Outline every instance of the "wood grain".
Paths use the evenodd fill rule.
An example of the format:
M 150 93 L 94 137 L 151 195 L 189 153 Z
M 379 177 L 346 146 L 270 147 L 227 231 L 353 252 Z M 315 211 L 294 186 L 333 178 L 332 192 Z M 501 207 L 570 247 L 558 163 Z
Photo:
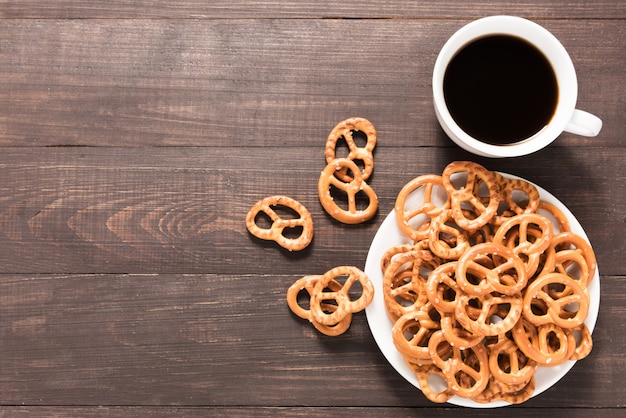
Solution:
M 342 417 L 347 416 L 371 417 L 420 416 L 419 411 L 415 408 L 383 407 L 370 408 L 360 407 L 265 407 L 261 408 L 239 407 L 222 407 L 218 408 L 192 407 L 103 407 L 94 408 L 84 407 L 44 407 L 23 406 L 17 407 L 4 408 L 7 416 L 37 418 L 42 417 L 49 418 L 76 417 L 126 417 L 130 415 L 143 414 L 156 418 L 176 416 L 195 417 L 205 417 L 209 414 L 213 417 L 284 417 Z M 437 409 L 429 409 L 428 413 L 431 418 L 448 417 L 452 415 L 460 417 L 489 417 L 493 415 L 493 410 L 465 410 L 457 408 L 446 407 Z M 516 417 L 527 417 L 546 416 L 552 414 L 555 410 L 547 408 L 541 408 L 523 409 L 517 408 L 515 412 Z M 576 418 L 585 418 L 597 411 L 584 408 L 563 408 L 559 410 L 569 417 Z M 619 408 L 607 409 L 602 410 L 603 416 L 609 418 L 620 418 L 624 412 Z
M 246 1 L 0 0 L 0 417 L 141 416 L 491 416 L 493 412 L 433 404 L 392 369 L 376 345 L 363 313 L 356 314 L 348 333 L 336 338 L 325 337 L 289 311 L 284 298 L 287 288 L 301 275 L 320 273 L 343 263 L 364 267 L 370 243 L 401 187 L 416 175 L 439 172 L 452 160 L 474 160 L 492 169 L 524 177 L 547 189 L 571 209 L 586 231 L 598 257 L 602 300 L 591 354 L 548 391 L 522 405 L 506 409 L 518 416 L 621 416 L 626 405 L 625 367 L 626 229 L 624 86 L 626 8 L 622 1 L 573 2 L 565 0 L 480 1 Z M 478 158 L 457 148 L 438 127 L 432 106 L 431 73 L 437 54 L 447 38 L 470 20 L 492 14 L 513 14 L 536 20 L 559 38 L 572 57 L 579 79 L 578 107 L 602 117 L 605 127 L 596 139 L 563 134 L 550 147 L 530 156 L 503 160 Z M 355 115 L 371 119 L 378 132 L 374 174 L 369 181 L 381 201 L 378 215 L 365 225 L 347 226 L 329 219 L 318 202 L 316 184 L 324 164 L 323 143 L 336 122 Z M 301 201 L 312 212 L 316 230 L 312 246 L 294 254 L 248 234 L 243 220 L 252 203 L 271 194 L 286 194 Z
M 5 148 L 0 158 L 0 247 L 0 271 L 25 273 L 110 272 L 232 273 L 234 268 L 243 273 L 251 273 L 267 268 L 281 274 L 297 263 L 307 268 L 329 268 L 339 262 L 363 266 L 369 245 L 382 220 L 392 209 L 397 194 L 404 184 L 417 175 L 441 172 L 449 161 L 472 158 L 456 148 L 401 148 L 384 143 L 384 130 L 375 153 L 376 164 L 371 183 L 380 199 L 379 213 L 370 223 L 357 226 L 342 225 L 329 218 L 322 209 L 317 196 L 317 182 L 324 165 L 323 144 L 303 150 L 295 147 L 246 149 L 242 148 L 48 148 L 44 154 L 37 148 Z M 521 176 L 542 186 L 567 205 L 585 228 L 596 251 L 602 274 L 624 274 L 624 266 L 619 255 L 626 251 L 623 235 L 625 231 L 626 193 L 621 185 L 626 181 L 621 165 L 625 158 L 624 148 L 554 148 L 520 159 L 514 171 L 506 161 L 480 160 L 489 168 Z M 302 202 L 313 214 L 315 230 L 314 244 L 303 252 L 291 254 L 275 245 L 252 237 L 245 228 L 245 214 L 258 199 L 275 194 L 286 194 Z M 536 165 L 547 166 L 549 170 L 537 171 Z
M 291 315 L 285 301 L 286 289 L 299 277 L 295 268 L 293 274 L 277 274 L 265 271 L 254 274 L 150 275 L 3 275 L 0 285 L 0 347 L 3 353 L 0 359 L 0 405 L 158 405 L 323 407 L 328 405 L 339 406 L 408 407 L 430 405 L 426 399 L 392 369 L 377 349 L 363 313 L 355 315 L 348 333 L 336 338 L 322 336 L 306 321 Z M 620 384 L 605 384 L 619 381 L 626 360 L 615 348 L 626 345 L 626 334 L 619 330 L 624 326 L 611 319 L 623 314 L 626 291 L 626 282 L 617 276 L 602 276 L 602 307 L 594 335 L 594 350 L 588 358 L 580 362 L 553 388 L 527 403 L 526 407 L 616 407 L 625 405 L 626 396 Z
M 369 119 L 397 145 L 449 146 L 436 121 L 432 104 L 431 75 L 437 53 L 448 37 L 468 21 L 460 20 L 204 20 L 19 20 L 3 20 L 0 30 L 0 146 L 80 145 L 85 146 L 306 146 L 324 137 L 341 118 L 359 115 Z M 624 146 L 621 125 L 611 123 L 611 117 L 624 111 L 623 64 L 626 60 L 624 27 L 622 20 L 550 20 L 540 22 L 562 41 L 572 56 L 580 81 L 578 106 L 607 120 L 600 136 L 591 140 L 566 134 L 559 143 L 578 146 Z
M 389 18 L 473 18 L 496 14 L 510 14 L 535 18 L 625 18 L 626 11 L 622 3 L 605 0 L 596 1 L 592 3 L 557 0 L 547 2 L 539 0 L 484 2 L 477 1 L 451 2 L 443 2 L 431 0 L 417 2 L 406 0 L 389 2 L 382 0 L 364 1 L 352 0 L 337 2 L 329 0 L 315 1 L 295 1 L 253 0 L 233 2 L 226 0 L 211 1 L 191 0 L 169 2 L 164 0 L 150 1 L 130 1 L 124 0 L 79 2 L 68 0 L 49 2 L 38 0 L 5 1 L 0 12 L 0 17 L 9 18 L 146 18 L 187 18 L 200 19 L 225 18 Z

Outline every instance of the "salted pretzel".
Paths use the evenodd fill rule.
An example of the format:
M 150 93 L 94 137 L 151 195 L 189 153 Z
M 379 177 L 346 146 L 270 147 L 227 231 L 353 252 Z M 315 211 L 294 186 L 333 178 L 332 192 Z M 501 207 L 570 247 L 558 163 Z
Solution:
M 460 227 L 466 230 L 475 230 L 486 224 L 496 213 L 501 200 L 500 189 L 495 173 L 488 170 L 479 164 L 467 161 L 457 161 L 449 164 L 445 167 L 442 176 L 443 184 L 451 200 L 452 216 Z M 465 183 L 459 187 L 455 185 L 453 179 L 453 175 L 466 175 Z M 476 213 L 475 217 L 468 219 L 463 211 L 466 206 Z M 482 196 L 481 194 L 483 187 L 488 195 Z M 482 201 L 484 196 L 487 202 Z
M 326 335 L 331 336 L 337 336 L 342 334 L 349 328 L 352 318 L 352 313 L 348 313 L 335 324 L 329 325 L 325 325 L 315 321 L 311 313 L 310 309 L 306 309 L 298 303 L 298 296 L 303 290 L 307 292 L 309 300 L 314 291 L 315 286 L 322 276 L 320 275 L 308 275 L 297 280 L 287 291 L 287 299 L 288 305 L 292 312 L 301 318 L 309 320 L 317 330 Z M 342 288 L 342 284 L 332 279 L 326 286 L 333 291 L 338 291 Z M 328 303 L 321 303 L 322 310 L 330 312 L 336 312 L 338 306 Z
M 554 236 L 551 242 L 548 250 L 549 254 L 552 252 L 556 253 L 564 250 L 577 250 L 584 258 L 589 277 L 589 282 L 595 276 L 595 272 L 597 267 L 595 254 L 589 243 L 583 238 L 581 236 L 571 232 L 564 232 Z M 586 283 L 582 286 L 586 286 L 590 283 Z
M 274 241 L 282 247 L 291 251 L 298 251 L 307 247 L 312 241 L 314 230 L 312 217 L 306 207 L 299 202 L 289 197 L 278 195 L 276 196 L 270 196 L 262 199 L 252 206 L 246 217 L 246 226 L 250 233 L 260 239 Z M 295 211 L 299 217 L 290 219 L 283 218 L 277 213 L 275 209 L 281 206 Z M 261 214 L 265 214 L 272 222 L 269 228 L 263 228 L 257 224 L 257 218 Z M 294 228 L 301 228 L 300 235 L 295 238 L 285 236 L 285 231 Z
M 527 384 L 519 390 L 507 392 L 505 391 L 500 394 L 500 399 L 511 404 L 519 404 L 524 402 L 530 398 L 534 392 L 536 386 L 535 379 L 534 375 Z
M 368 276 L 362 271 L 356 267 L 350 266 L 340 266 L 332 269 L 323 274 L 314 286 L 310 301 L 310 309 L 312 317 L 316 322 L 325 325 L 332 325 L 338 323 L 346 314 L 359 312 L 364 309 L 371 303 L 374 295 L 374 288 Z M 350 294 L 351 288 L 358 282 L 362 288 L 360 294 L 355 298 Z M 323 305 L 332 301 L 338 306 L 333 312 L 326 312 Z M 328 286 L 334 280 L 342 284 L 341 288 L 334 290 Z
M 522 310 L 522 298 L 520 294 L 509 296 L 495 296 L 490 293 L 482 296 L 480 298 L 464 294 L 459 297 L 455 313 L 457 319 L 462 326 L 473 333 L 488 336 L 495 336 L 506 332 L 513 328 L 521 316 Z M 479 314 L 476 318 L 472 318 L 467 307 L 475 300 L 480 300 Z M 492 320 L 493 315 L 500 312 L 497 308 L 508 305 L 509 309 L 505 311 L 506 315 L 496 322 Z
M 573 360 L 579 360 L 584 358 L 588 356 L 592 350 L 593 344 L 591 333 L 588 327 L 584 323 L 581 325 L 569 331 L 577 334 L 579 333 L 578 337 L 574 337 L 576 347 L 572 356 L 568 359 Z
M 474 401 L 485 404 L 497 401 L 504 401 L 513 404 L 519 404 L 524 402 L 530 398 L 534 392 L 535 388 L 535 377 L 533 376 L 530 381 L 522 385 L 514 385 L 516 386 L 507 385 L 499 381 L 492 376 L 486 389 L 479 395 L 473 398 Z
M 444 188 L 441 176 L 435 175 L 424 175 L 415 178 L 407 183 L 401 190 L 397 196 L 394 208 L 395 216 L 398 226 L 402 232 L 410 238 L 416 241 L 421 240 L 427 237 L 427 231 L 417 228 L 413 225 L 415 220 L 419 220 L 422 215 L 431 218 L 438 216 L 444 210 L 450 208 L 450 201 Z M 409 209 L 407 204 L 412 194 L 418 190 L 422 191 L 423 195 L 418 205 L 412 205 Z M 442 202 L 436 202 L 436 196 L 437 190 L 441 190 L 445 195 L 446 199 Z
M 428 341 L 429 351 L 434 364 L 442 370 L 446 375 L 450 374 L 454 374 L 460 370 L 463 363 L 460 354 L 461 349 L 448 341 L 445 336 L 442 330 L 436 330 L 431 336 Z M 446 355 L 441 355 L 442 352 Z
M 401 316 L 394 324 L 392 331 L 392 339 L 398 351 L 413 362 L 419 364 L 430 364 L 432 361 L 431 353 L 429 349 L 429 340 L 433 333 L 439 329 L 438 325 L 433 325 L 430 317 L 426 311 L 420 309 L 411 311 Z
M 573 334 L 569 333 L 565 330 L 552 323 L 548 323 L 538 326 L 532 324 L 523 317 L 516 325 L 513 330 L 512 335 L 518 347 L 525 355 L 539 364 L 545 366 L 555 366 L 561 364 L 570 358 L 574 353 L 571 349 L 571 345 L 576 345 Z
M 457 261 L 453 261 L 439 265 L 436 269 L 431 272 L 425 284 L 426 294 L 430 303 L 441 313 L 453 313 L 458 302 L 457 298 L 461 295 L 461 290 L 456 280 L 455 274 Z
M 327 139 L 325 149 L 325 158 L 328 165 L 337 158 L 336 149 L 338 143 L 340 139 L 344 139 L 349 149 L 347 158 L 353 161 L 362 161 L 364 166 L 361 176 L 366 181 L 370 176 L 373 170 L 374 165 L 373 154 L 377 139 L 377 135 L 375 127 L 369 120 L 363 118 L 356 117 L 345 120 L 337 124 L 330 133 Z M 335 173 L 336 177 L 345 182 L 349 182 L 352 177 L 346 168 L 342 168 Z M 363 133 L 366 137 L 366 143 L 364 147 L 359 147 L 354 140 L 355 134 L 359 132 Z
M 352 160 L 344 158 L 333 159 L 324 169 L 319 179 L 318 186 L 318 193 L 321 204 L 330 216 L 339 221 L 348 224 L 356 224 L 364 222 L 372 218 L 375 214 L 378 208 L 378 199 L 374 190 L 364 180 L 356 164 Z M 347 208 L 340 207 L 333 198 L 333 188 L 345 193 L 347 201 Z M 335 174 L 345 168 L 353 174 L 347 183 L 338 178 Z M 363 209 L 357 208 L 357 199 L 359 194 L 365 194 L 368 200 L 368 205 Z
M 380 263 L 381 270 L 384 272 L 390 264 L 395 257 L 400 255 L 404 253 L 416 250 L 429 250 L 428 241 L 420 241 L 414 244 L 401 244 L 391 247 L 386 250 L 381 258 Z
M 449 387 L 455 394 L 465 398 L 471 398 L 481 393 L 486 387 L 488 383 L 490 375 L 488 360 L 488 353 L 482 342 L 469 348 L 462 350 L 458 347 L 451 345 L 452 353 L 445 361 L 441 362 L 441 358 L 437 355 L 433 355 L 433 362 L 440 367 L 444 373 L 444 377 L 449 385 Z M 429 347 L 433 353 L 437 353 L 436 348 L 438 344 L 450 344 L 445 339 L 442 330 L 434 333 L 429 342 Z
M 566 275 L 575 280 L 583 287 L 587 287 L 593 277 L 591 274 L 591 268 L 588 264 L 588 261 L 580 251 L 571 249 L 562 250 L 549 255 L 550 258 L 548 262 L 553 262 L 554 266 L 553 271 Z M 551 290 L 551 295 L 563 295 L 562 291 Z
M 431 271 L 438 267 L 440 261 L 429 250 L 412 250 L 397 255 L 390 263 L 384 272 L 383 281 L 383 294 L 384 302 L 387 312 L 394 321 L 408 311 L 421 307 L 429 301 L 426 292 L 426 279 L 422 274 L 423 269 Z
M 482 342 L 485 336 L 481 334 L 475 334 L 467 330 L 456 321 L 454 313 L 450 313 L 448 314 L 443 314 L 440 321 L 441 329 L 445 338 L 450 344 L 459 348 L 460 349 L 465 349 L 470 348 Z
M 438 216 L 431 221 L 428 231 L 428 239 L 429 247 L 432 252 L 443 259 L 456 259 L 470 247 L 468 238 L 464 230 L 459 230 L 456 226 L 455 221 L 452 217 L 452 209 L 445 209 Z
M 504 336 L 489 350 L 489 367 L 492 374 L 497 380 L 508 385 L 514 385 L 529 382 L 534 375 L 537 367 L 537 363 L 531 359 L 528 359 L 518 347 L 515 341 Z
M 459 371 L 463 362 L 460 356 L 460 350 L 448 341 L 445 337 L 442 330 L 438 330 L 433 332 L 428 341 L 428 350 L 434 365 L 438 367 L 443 373 L 443 378 L 448 381 L 448 376 L 453 375 Z M 454 390 L 450 386 L 450 390 Z
M 573 328 L 582 325 L 587 316 L 590 301 L 588 290 L 580 285 L 577 281 L 562 273 L 549 273 L 536 278 L 528 287 L 524 296 L 523 305 L 523 313 L 525 318 L 534 325 L 554 324 L 567 329 Z M 566 290 L 562 292 L 563 296 L 556 298 L 550 292 L 550 286 L 564 286 Z M 536 299 L 546 305 L 546 313 L 537 313 L 532 307 Z
M 556 233 L 567 232 L 571 232 L 571 227 L 566 215 L 556 206 L 554 204 L 541 200 L 538 207 L 538 212 L 544 211 L 546 213 L 554 217 L 554 218 L 558 223 L 558 230 L 553 231 Z
M 520 230 L 515 228 L 504 236 L 503 241 L 498 241 L 498 243 L 512 249 L 518 257 L 522 258 L 525 265 L 527 274 L 530 279 L 532 277 L 537 273 L 540 268 L 554 268 L 545 264 L 547 259 L 547 253 L 544 251 L 522 251 L 523 246 L 519 245 L 524 239 L 529 242 L 536 242 L 541 240 L 544 236 L 544 232 L 537 227 L 532 226 L 525 231 L 525 235 L 523 238 L 520 234 Z
M 518 295 L 526 285 L 528 280 L 524 263 L 511 249 L 503 245 L 491 242 L 474 245 L 462 254 L 456 265 L 456 281 L 459 288 L 470 295 L 477 296 L 486 295 L 495 291 L 504 295 Z
M 415 373 L 422 392 L 427 398 L 433 402 L 440 403 L 446 402 L 456 394 L 449 388 L 450 385 L 446 383 L 444 389 L 439 391 L 432 387 L 431 381 L 433 380 L 431 376 L 438 376 L 442 382 L 446 382 L 444 372 L 438 367 L 434 365 L 419 365 L 408 363 Z
M 535 213 L 540 205 L 540 194 L 536 187 L 531 183 L 522 179 L 508 179 L 500 175 L 499 176 L 500 193 L 502 197 L 502 201 L 507 205 L 508 209 L 512 211 L 516 214 Z M 513 196 L 517 193 L 521 193 L 526 196 L 527 199 L 523 199 L 524 203 L 523 207 L 519 198 Z
M 493 239 L 494 243 L 505 244 L 512 248 L 513 252 L 519 256 L 523 256 L 527 259 L 526 264 L 526 268 L 528 275 L 533 275 L 538 267 L 541 256 L 551 243 L 553 236 L 553 229 L 550 220 L 539 214 L 533 213 L 526 213 L 510 217 L 498 227 Z

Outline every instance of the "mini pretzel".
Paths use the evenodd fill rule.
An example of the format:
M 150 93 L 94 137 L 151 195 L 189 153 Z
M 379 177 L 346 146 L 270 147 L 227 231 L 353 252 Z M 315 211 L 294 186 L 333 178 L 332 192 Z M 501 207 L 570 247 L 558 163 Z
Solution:
M 536 384 L 534 375 L 527 384 L 521 389 L 516 391 L 508 392 L 503 392 L 501 395 L 501 399 L 506 402 L 513 404 L 519 404 L 524 402 L 530 398 L 534 392 Z
M 554 271 L 568 276 L 577 281 L 583 288 L 588 286 L 593 277 L 590 274 L 591 272 L 586 259 L 580 251 L 568 249 L 569 250 L 561 250 L 554 254 Z
M 456 280 L 459 287 L 465 292 L 471 295 L 480 296 L 488 294 L 495 291 L 505 295 L 518 295 L 526 285 L 528 279 L 524 263 L 510 248 L 494 243 L 484 243 L 473 246 L 460 257 L 456 266 Z M 485 261 L 489 262 L 488 266 Z
M 468 239 L 465 231 L 459 230 L 452 222 L 452 210 L 443 210 L 437 217 L 432 220 L 428 233 L 428 237 L 429 247 L 432 252 L 443 259 L 456 259 L 470 247 Z
M 304 205 L 289 197 L 285 196 L 270 196 L 259 201 L 251 207 L 246 217 L 246 226 L 250 233 L 258 238 L 265 240 L 272 240 L 290 251 L 297 251 L 306 248 L 312 240 L 314 231 L 313 226 L 313 221 L 311 215 Z M 284 219 L 279 216 L 273 208 L 280 206 L 290 208 L 298 214 L 300 218 L 290 219 Z M 273 224 L 268 228 L 262 228 L 257 225 L 256 218 L 261 212 L 269 217 Z M 284 231 L 290 228 L 302 228 L 300 235 L 296 238 L 289 238 L 284 235 Z
M 446 339 L 450 344 L 459 348 L 460 349 L 465 349 L 470 348 L 482 342 L 485 336 L 481 334 L 474 334 L 459 325 L 453 314 L 443 314 L 440 322 L 443 333 Z
M 458 302 L 457 299 L 462 294 L 455 277 L 456 266 L 457 262 L 453 261 L 441 265 L 431 272 L 426 283 L 426 293 L 429 301 L 440 313 L 453 313 Z
M 317 330 L 326 335 L 331 336 L 335 336 L 343 334 L 349 327 L 351 323 L 352 314 L 348 313 L 335 324 L 331 325 L 324 325 L 314 320 L 312 315 L 310 309 L 304 309 L 298 302 L 298 295 L 303 289 L 307 292 L 310 298 L 314 290 L 314 286 L 322 276 L 320 275 L 310 275 L 302 277 L 298 280 L 288 289 L 287 296 L 288 305 L 292 312 L 301 318 L 309 320 Z M 328 284 L 328 288 L 334 291 L 341 290 L 342 284 L 332 279 Z M 321 306 L 324 311 L 335 312 L 337 308 L 337 305 L 322 303 Z
M 544 268 L 554 268 L 545 264 L 547 257 L 547 253 L 543 251 L 532 251 L 529 253 L 522 251 L 519 245 L 521 241 L 534 242 L 540 241 L 546 235 L 539 227 L 531 226 L 526 229 L 524 239 L 520 235 L 521 231 L 517 228 L 513 228 L 504 238 L 503 242 L 498 241 L 498 243 L 503 244 L 507 247 L 510 248 L 523 260 L 526 267 L 526 271 L 529 278 L 534 276 L 542 263 Z M 509 220 L 514 217 L 510 217 Z
M 533 377 L 537 367 L 537 363 L 527 358 L 519 349 L 515 342 L 505 337 L 489 350 L 489 367 L 493 376 L 500 381 L 509 385 L 513 385 L 528 382 Z
M 540 201 L 538 209 L 543 210 L 553 216 L 559 224 L 560 231 L 555 232 L 571 232 L 571 228 L 569 222 L 569 221 L 564 213 L 554 205 L 545 201 Z
M 520 295 L 506 296 L 494 296 L 490 294 L 485 295 L 480 298 L 481 303 L 479 316 L 475 318 L 470 317 L 467 307 L 471 301 L 478 299 L 464 293 L 459 299 L 455 312 L 457 319 L 462 326 L 468 330 L 476 334 L 482 334 L 488 336 L 495 336 L 506 332 L 513 328 L 520 318 L 522 310 L 522 299 Z M 492 322 L 492 317 L 498 307 L 507 305 L 511 306 L 504 317 L 499 322 Z
M 372 152 L 376 144 L 377 134 L 374 125 L 366 119 L 355 117 L 343 121 L 336 125 L 329 135 L 327 139 L 325 150 L 325 157 L 328 165 L 337 158 L 336 153 L 336 149 L 339 139 L 343 138 L 347 143 L 349 150 L 347 158 L 353 161 L 362 161 L 365 166 L 360 176 L 366 181 L 370 176 L 373 170 L 374 164 Z M 359 131 L 366 135 L 367 140 L 365 146 L 361 148 L 357 146 L 354 140 L 354 133 Z M 348 169 L 344 167 L 334 174 L 341 180 L 348 183 L 352 177 L 348 174 Z
M 535 388 L 535 377 L 533 376 L 530 381 L 523 385 L 512 386 L 504 384 L 496 379 L 492 375 L 488 387 L 478 396 L 472 399 L 477 402 L 482 403 L 490 403 L 499 400 L 507 402 L 511 404 L 519 404 L 524 402 L 530 398 L 534 392 Z
M 439 207 L 433 200 L 433 192 L 437 186 L 445 192 L 441 176 L 435 175 L 424 175 L 415 178 L 406 184 L 399 193 L 396 199 L 394 210 L 396 219 L 398 226 L 403 233 L 415 241 L 426 238 L 427 232 L 413 226 L 413 221 L 421 215 L 425 215 L 431 218 L 438 216 L 443 210 L 450 208 L 450 201 L 447 195 L 444 203 Z M 407 210 L 407 200 L 412 193 L 419 189 L 423 189 L 423 196 L 420 204 Z
M 464 369 L 464 360 L 461 354 L 462 350 L 468 350 L 476 347 L 478 355 L 483 361 L 485 366 L 487 366 L 487 355 L 483 356 L 486 352 L 482 344 L 474 344 L 470 347 L 460 347 L 447 339 L 443 330 L 438 330 L 432 334 L 429 340 L 429 350 L 434 364 L 438 366 L 448 378 L 452 376 Z M 443 357 L 440 353 L 444 353 Z
M 428 342 L 429 350 L 433 363 L 443 371 L 445 375 L 453 374 L 460 370 L 463 361 L 460 355 L 460 349 L 449 342 L 446 338 L 442 330 L 438 330 L 433 333 Z M 442 352 L 447 354 L 445 356 L 439 355 Z M 440 347 L 441 345 L 445 346 L 443 350 Z
M 581 325 L 587 317 L 589 306 L 589 294 L 587 289 L 582 287 L 577 281 L 564 274 L 558 273 L 550 273 L 538 277 L 529 285 L 525 293 L 523 303 L 523 313 L 525 318 L 535 325 L 554 324 L 567 329 L 573 328 Z M 551 286 L 564 286 L 568 290 L 563 293 L 566 296 L 555 298 L 549 291 Z M 547 310 L 545 313 L 537 313 L 532 309 L 533 303 L 536 299 L 546 304 Z M 578 309 L 573 312 L 570 308 L 575 305 Z
M 537 258 L 550 244 L 553 237 L 553 231 L 551 222 L 546 218 L 538 214 L 529 213 L 511 217 L 498 228 L 493 239 L 495 243 L 504 243 L 508 234 L 510 234 L 512 230 L 516 230 L 516 243 L 513 251 L 518 255 L 522 253 L 530 257 L 536 256 Z M 540 234 L 534 234 L 528 231 L 534 227 Z
M 439 265 L 439 261 L 429 250 L 415 250 L 402 253 L 392 260 L 384 273 L 383 280 L 383 291 L 385 307 L 392 320 L 396 320 L 405 313 L 411 310 L 422 307 L 428 301 L 428 297 L 426 293 L 426 278 L 422 277 L 421 271 L 424 267 L 429 270 L 434 270 Z
M 431 354 L 429 348 L 429 340 L 432 334 L 440 328 L 437 326 L 433 326 L 431 319 L 427 312 L 420 309 L 411 311 L 400 317 L 394 324 L 392 331 L 392 339 L 398 351 L 408 358 L 417 363 L 424 361 L 432 361 Z
M 428 296 L 428 300 L 441 315 L 449 314 L 454 312 L 458 303 L 458 299 L 463 293 L 456 280 L 456 270 L 458 262 L 454 261 L 450 261 L 441 265 L 431 272 L 426 283 L 426 296 Z M 471 317 L 476 317 L 480 310 L 469 306 L 467 311 L 472 311 L 470 314 Z
M 583 323 L 582 325 L 571 330 L 569 330 L 573 333 L 580 333 L 579 338 L 575 338 L 575 343 L 576 347 L 574 353 L 569 359 L 572 360 L 579 360 L 584 358 L 588 356 L 591 351 L 593 346 L 593 342 L 589 328 Z
M 310 306 L 311 313 L 314 320 L 324 325 L 332 325 L 338 323 L 343 317 L 349 313 L 355 313 L 361 311 L 372 301 L 374 294 L 374 288 L 368 276 L 362 271 L 356 267 L 348 266 L 340 266 L 332 269 L 323 274 L 316 284 L 311 295 Z M 361 294 L 354 300 L 349 293 L 352 286 L 358 281 L 361 286 Z M 322 305 L 328 301 L 335 301 L 337 305 L 337 309 L 333 312 L 325 312 Z M 346 277 L 341 288 L 334 290 L 328 287 L 330 283 L 334 280 L 341 282 L 338 278 Z
M 547 350 L 551 350 L 550 356 L 546 359 L 546 363 L 553 366 L 561 364 L 569 358 L 574 353 L 570 349 L 573 342 L 573 337 L 564 330 L 553 323 L 547 323 L 538 327 L 537 330 L 538 345 L 541 352 L 547 352 Z M 556 340 L 552 337 L 556 335 Z
M 381 258 L 380 263 L 381 270 L 384 272 L 387 269 L 394 257 L 404 253 L 409 252 L 416 250 L 425 250 L 429 249 L 427 241 L 420 241 L 414 244 L 401 244 L 391 247 L 386 250 Z
M 373 189 L 364 180 L 357 166 L 353 161 L 343 158 L 339 158 L 334 160 L 325 167 L 321 174 L 318 184 L 318 191 L 320 202 L 328 214 L 335 219 L 346 224 L 356 224 L 364 222 L 372 218 L 376 213 L 378 206 L 378 199 Z M 347 209 L 338 206 L 331 193 L 331 186 L 345 193 L 347 198 Z M 368 205 L 365 209 L 357 209 L 357 194 L 364 193 L 369 200 Z M 354 174 L 347 183 L 335 176 L 335 173 L 340 171 L 345 168 Z
M 496 213 L 501 199 L 500 194 L 500 188 L 495 174 L 476 163 L 466 161 L 464 162 L 454 162 L 446 166 L 442 174 L 442 178 L 445 189 L 447 190 L 451 200 L 452 215 L 458 225 L 465 230 L 475 230 L 486 224 Z M 464 185 L 458 188 L 452 183 L 452 176 L 459 173 L 467 173 L 467 178 Z M 470 219 L 466 217 L 463 210 L 467 204 L 478 215 L 474 218 Z M 481 184 L 484 184 L 488 193 L 486 204 L 484 204 L 479 193 Z
M 507 385 L 498 380 L 492 375 L 491 375 L 487 386 L 483 392 L 473 398 L 474 401 L 476 402 L 485 404 L 500 400 L 502 400 L 502 397 L 505 393 L 518 391 L 526 385 L 514 385 L 516 386 Z
M 525 355 L 541 365 L 547 366 L 560 364 L 567 360 L 568 348 L 568 337 L 565 331 L 561 328 L 557 327 L 553 324 L 547 324 L 537 327 L 529 322 L 523 317 L 515 326 L 512 332 L 512 335 L 519 348 Z
M 451 366 L 449 370 L 443 369 L 446 380 L 449 384 L 450 389 L 456 394 L 465 398 L 471 398 L 481 393 L 486 387 L 489 381 L 490 372 L 488 362 L 488 354 L 483 344 L 478 344 L 462 351 L 457 347 L 453 347 L 452 361 L 449 363 Z M 437 334 L 430 339 L 435 339 Z
M 597 266 L 595 254 L 589 243 L 579 235 L 569 232 L 565 232 L 554 236 L 550 244 L 549 251 L 557 252 L 561 250 L 565 250 L 570 249 L 578 251 L 583 255 L 588 270 L 589 282 L 594 277 Z
M 502 198 L 510 210 L 517 214 L 530 213 L 535 213 L 540 205 L 540 195 L 536 187 L 528 181 L 521 179 L 508 179 L 500 176 L 502 180 L 500 182 L 500 187 Z M 520 192 L 529 198 L 523 208 L 514 197 L 515 192 Z
M 441 369 L 434 365 L 421 366 L 409 364 L 415 372 L 421 390 L 425 397 L 433 402 L 440 403 L 446 402 L 456 394 L 450 389 L 448 384 L 442 391 L 436 391 L 432 386 L 430 376 L 439 376 L 444 383 L 445 381 L 445 377 L 444 373 Z

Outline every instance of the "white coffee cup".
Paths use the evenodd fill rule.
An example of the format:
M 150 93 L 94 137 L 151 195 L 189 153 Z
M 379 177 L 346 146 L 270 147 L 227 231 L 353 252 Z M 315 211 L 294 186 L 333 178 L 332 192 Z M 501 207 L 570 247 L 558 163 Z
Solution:
M 454 142 L 464 149 L 478 155 L 489 157 L 512 157 L 530 154 L 551 144 L 563 131 L 589 137 L 596 136 L 601 130 L 602 122 L 597 116 L 575 108 L 578 91 L 577 78 L 573 64 L 566 50 L 556 37 L 540 25 L 522 18 L 510 16 L 492 16 L 473 21 L 460 29 L 450 37 L 441 50 L 435 64 L 432 79 L 435 111 L 439 122 L 446 133 Z M 558 87 L 558 94 L 555 108 L 551 118 L 544 127 L 530 136 L 504 145 L 497 145 L 485 142 L 472 136 L 462 129 L 452 116 L 444 95 L 444 79 L 448 65 L 455 56 L 468 45 L 479 39 L 498 35 L 508 35 L 521 38 L 535 47 L 544 55 L 552 68 Z

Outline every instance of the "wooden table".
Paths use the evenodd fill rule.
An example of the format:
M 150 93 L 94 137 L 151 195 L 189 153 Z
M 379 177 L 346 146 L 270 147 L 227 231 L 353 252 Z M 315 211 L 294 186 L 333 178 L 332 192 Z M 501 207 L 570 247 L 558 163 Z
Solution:
M 349 331 L 338 337 L 325 337 L 290 312 L 285 301 L 286 289 L 301 275 L 320 274 L 337 265 L 364 266 L 370 243 L 404 183 L 420 174 L 437 173 L 453 160 L 472 160 L 490 168 L 521 176 L 547 189 L 570 208 L 585 229 L 596 251 L 601 279 L 601 304 L 592 353 L 551 389 L 521 405 L 496 412 L 521 415 L 618 416 L 626 403 L 625 359 L 626 252 L 625 131 L 626 6 L 623 1 L 572 2 L 563 0 L 515 2 L 357 1 L 69 1 L 8 0 L 0 3 L 0 402 L 2 416 L 328 416 L 438 416 L 491 412 L 431 403 L 391 367 L 376 345 L 364 313 L 355 314 Z M 430 75 L 439 49 L 452 33 L 472 19 L 494 14 L 511 14 L 533 19 L 554 33 L 569 51 L 579 76 L 578 107 L 600 116 L 605 124 L 599 136 L 590 139 L 563 133 L 550 147 L 528 157 L 485 160 L 462 151 L 445 136 L 434 118 Z M 316 183 L 324 162 L 324 142 L 334 124 L 353 115 L 368 118 L 378 130 L 374 175 L 369 181 L 381 200 L 377 217 L 365 224 L 349 226 L 330 220 L 318 201 Z M 310 209 L 315 223 L 315 239 L 307 250 L 291 253 L 253 238 L 245 229 L 245 213 L 260 197 L 286 193 Z

